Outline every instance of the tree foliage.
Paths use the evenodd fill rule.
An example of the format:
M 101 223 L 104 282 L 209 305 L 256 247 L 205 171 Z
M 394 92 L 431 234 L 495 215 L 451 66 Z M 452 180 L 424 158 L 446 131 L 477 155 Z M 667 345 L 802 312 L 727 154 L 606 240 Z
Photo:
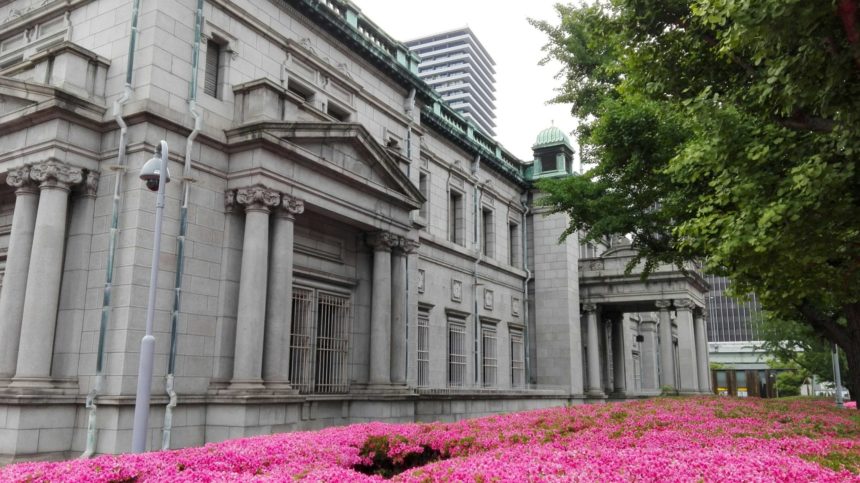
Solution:
M 766 308 L 784 320 L 798 320 L 845 350 L 857 386 L 860 367 L 860 177 L 855 163 L 860 151 L 860 4 L 857 0 L 607 0 L 579 6 L 557 6 L 558 23 L 531 21 L 548 36 L 547 58 L 563 62 L 562 83 L 555 101 L 572 104 L 572 114 L 579 120 L 583 162 L 596 166 L 583 176 L 542 182 L 547 204 L 570 215 L 569 233 L 580 230 L 590 240 L 618 233 L 632 234 L 634 245 L 651 268 L 656 263 L 702 259 L 708 272 L 731 276 L 736 294 L 755 291 Z

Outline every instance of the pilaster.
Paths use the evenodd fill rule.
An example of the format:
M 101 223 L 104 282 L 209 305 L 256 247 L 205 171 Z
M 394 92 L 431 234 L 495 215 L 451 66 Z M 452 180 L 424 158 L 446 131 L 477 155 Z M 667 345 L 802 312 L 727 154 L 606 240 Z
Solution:
M 677 390 L 675 378 L 674 350 L 673 345 L 671 320 L 669 310 L 672 303 L 668 300 L 659 300 L 654 303 L 658 309 L 659 331 L 660 375 L 660 382 L 661 388 L 669 388 L 673 390 Z

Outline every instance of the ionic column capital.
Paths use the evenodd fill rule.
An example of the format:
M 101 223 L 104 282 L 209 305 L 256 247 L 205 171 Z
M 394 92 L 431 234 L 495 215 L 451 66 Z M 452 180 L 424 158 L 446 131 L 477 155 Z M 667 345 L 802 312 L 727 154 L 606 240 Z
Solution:
M 397 236 L 389 232 L 381 231 L 373 233 L 367 235 L 367 244 L 374 248 L 374 251 L 391 251 L 391 249 L 400 245 L 400 237 Z
M 409 255 L 413 254 L 417 252 L 420 246 L 420 242 L 406 238 L 401 239 L 400 247 L 404 254 Z
M 583 312 L 593 312 L 597 311 L 598 307 L 598 305 L 594 303 L 585 303 L 581 305 L 581 307 Z
M 40 189 L 55 189 L 68 190 L 72 186 L 83 182 L 83 170 L 81 169 L 59 161 L 55 159 L 49 159 L 49 160 L 34 164 L 30 168 L 30 179 L 39 184 Z
M 692 311 L 694 307 L 693 301 L 689 299 L 676 299 L 672 302 L 677 310 L 685 310 Z
M 95 198 L 97 193 L 98 185 L 100 177 L 99 173 L 94 171 L 88 171 L 84 183 L 84 196 L 90 198 Z
M 281 205 L 282 209 L 277 211 L 278 216 L 293 220 L 294 220 L 296 215 L 302 214 L 305 208 L 303 200 L 294 197 L 290 195 L 284 194 L 282 197 Z
M 262 185 L 256 185 L 251 187 L 236 189 L 236 203 L 245 206 L 246 212 L 257 211 L 268 213 L 275 207 L 279 205 L 281 201 L 281 196 L 279 192 L 269 189 Z
M 16 194 L 30 194 L 37 193 L 38 191 L 37 187 L 30 178 L 30 166 L 24 166 L 13 169 L 8 172 L 6 180 L 7 184 L 15 188 L 16 188 Z
M 671 305 L 671 301 L 669 300 L 659 300 L 655 301 L 655 306 L 660 310 L 668 310 Z

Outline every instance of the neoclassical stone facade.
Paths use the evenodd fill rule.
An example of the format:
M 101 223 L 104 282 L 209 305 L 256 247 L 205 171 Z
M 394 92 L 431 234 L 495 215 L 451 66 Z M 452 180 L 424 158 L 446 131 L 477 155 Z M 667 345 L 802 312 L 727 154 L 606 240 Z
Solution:
M 153 247 L 154 195 L 138 179 L 140 169 L 163 138 L 172 149 L 154 322 L 156 343 L 149 448 L 179 447 L 243 436 L 373 420 L 398 421 L 448 420 L 514 410 L 653 395 L 667 387 L 683 393 L 708 392 L 704 283 L 694 266 L 685 272 L 662 266 L 646 283 L 623 271 L 633 254 L 621 238 L 603 246 L 580 245 L 576 236 L 557 242 L 568 221 L 563 214 L 547 215 L 531 182 L 539 177 L 571 175 L 572 148 L 566 136 L 552 128 L 538 134 L 534 160 L 519 160 L 454 113 L 417 76 L 417 58 L 343 0 L 238 1 L 208 0 L 181 0 L 138 2 L 102 0 L 13 0 L 0 3 L 0 260 L 0 461 L 128 451 Z

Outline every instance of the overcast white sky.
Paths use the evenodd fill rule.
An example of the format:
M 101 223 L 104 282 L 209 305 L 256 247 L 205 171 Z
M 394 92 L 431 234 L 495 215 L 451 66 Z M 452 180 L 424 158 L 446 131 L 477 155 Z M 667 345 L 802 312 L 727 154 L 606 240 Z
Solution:
M 546 36 L 527 23 L 527 17 L 559 23 L 553 6 L 558 0 L 503 1 L 493 0 L 351 0 L 361 9 L 363 14 L 397 40 L 403 41 L 468 25 L 496 62 L 496 139 L 517 157 L 524 160 L 532 160 L 531 147 L 538 132 L 554 123 L 570 136 L 576 125 L 567 105 L 546 105 L 561 82 L 553 77 L 560 69 L 559 65 L 538 66 L 538 62 L 543 56 L 542 47 L 546 42 Z

